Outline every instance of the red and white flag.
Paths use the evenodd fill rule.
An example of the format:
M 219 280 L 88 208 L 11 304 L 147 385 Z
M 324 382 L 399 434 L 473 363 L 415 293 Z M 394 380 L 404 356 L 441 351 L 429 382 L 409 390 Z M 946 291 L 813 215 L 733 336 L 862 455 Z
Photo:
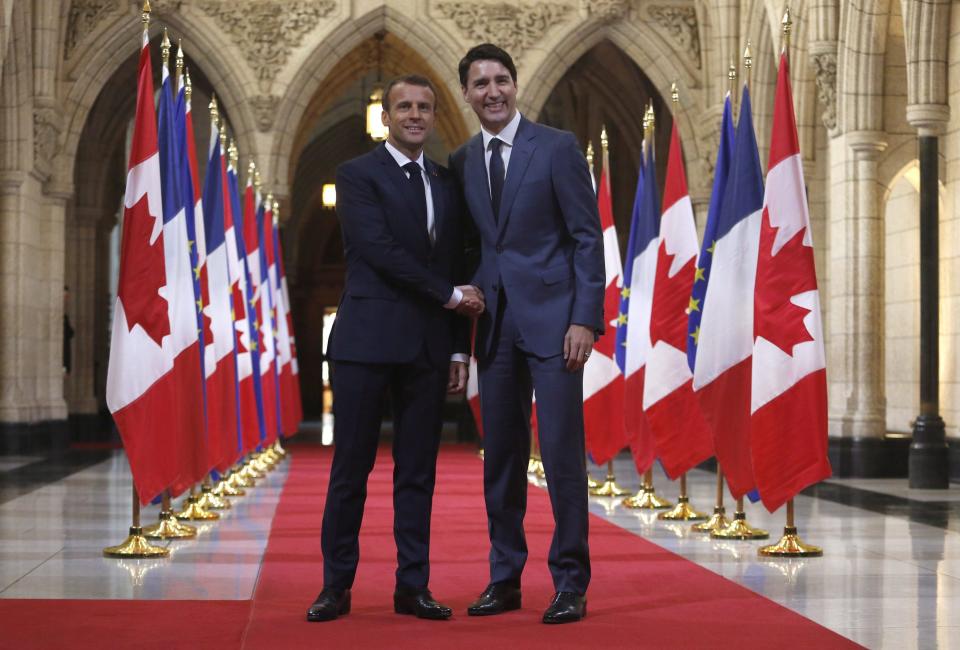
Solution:
M 622 267 L 617 236 L 613 217 L 607 161 L 605 159 L 598 189 L 598 207 L 603 235 L 606 287 L 604 303 L 604 318 L 607 324 L 604 333 L 596 343 L 584 369 L 583 390 L 586 447 L 595 463 L 602 464 L 612 460 L 617 453 L 627 445 L 623 414 L 624 402 L 624 378 L 615 358 L 617 321 L 622 283 Z
M 278 303 L 282 302 L 282 315 L 278 316 L 281 338 L 285 341 L 281 344 L 283 363 L 280 376 L 281 390 L 284 400 L 282 419 L 284 437 L 290 437 L 296 433 L 303 418 L 302 403 L 299 382 L 299 373 L 293 324 L 291 305 L 282 249 L 278 228 L 275 224 L 274 233 L 275 252 L 279 274 Z
M 693 375 L 688 363 L 686 348 L 688 310 L 700 308 L 690 296 L 697 268 L 698 244 L 693 212 L 686 181 L 677 124 L 674 119 L 667 169 L 660 225 L 650 321 L 650 341 L 643 392 L 643 406 L 646 419 L 656 441 L 656 448 L 664 469 L 670 478 L 675 478 L 713 455 L 713 435 L 701 412 L 692 388 Z
M 772 512 L 804 488 L 832 475 L 827 453 L 827 394 L 824 343 L 807 201 L 786 55 L 781 55 L 777 87 L 755 284 L 751 416 L 751 453 L 756 484 L 765 506 Z
M 179 472 L 171 432 L 178 423 L 178 398 L 175 371 L 175 352 L 171 334 L 169 284 L 167 275 L 163 231 L 163 215 L 156 115 L 148 32 L 144 28 L 139 63 L 135 120 L 125 191 L 118 293 L 114 309 L 107 379 L 106 401 L 122 438 L 131 468 L 135 487 L 141 502 L 145 504 L 178 479 Z

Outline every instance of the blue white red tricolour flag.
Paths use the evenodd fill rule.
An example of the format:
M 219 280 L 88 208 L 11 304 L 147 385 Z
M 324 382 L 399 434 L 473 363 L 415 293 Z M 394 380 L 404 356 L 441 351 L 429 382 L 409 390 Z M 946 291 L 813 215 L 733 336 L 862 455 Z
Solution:
M 274 257 L 277 271 L 277 283 L 275 287 L 275 295 L 277 302 L 277 335 L 279 384 L 281 400 L 281 430 L 285 438 L 294 435 L 297 431 L 302 420 L 302 408 L 298 384 L 299 380 L 295 354 L 295 343 L 289 297 L 280 238 L 278 218 L 275 213 L 272 232 Z
M 702 305 L 693 386 L 698 396 L 704 417 L 714 431 L 716 455 L 734 498 L 740 498 L 755 487 L 750 452 L 751 365 L 753 346 L 753 306 L 761 212 L 763 204 L 763 182 L 752 119 L 749 91 L 744 87 L 732 163 L 714 237 L 711 242 L 712 256 L 709 280 Z
M 772 512 L 807 486 L 829 477 L 832 472 L 827 457 L 827 394 L 824 343 L 808 208 L 786 54 L 781 54 L 775 101 L 768 172 L 760 232 L 754 305 L 754 337 L 752 372 L 751 450 L 755 480 L 765 506 Z
M 628 441 L 638 472 L 643 473 L 650 469 L 656 457 L 655 442 L 643 411 L 644 384 L 651 345 L 650 338 L 650 319 L 657 259 L 657 248 L 659 233 L 659 194 L 656 178 L 655 159 L 652 142 L 646 144 L 641 164 L 634 204 L 627 250 L 627 266 L 629 278 L 626 309 L 620 309 L 626 316 L 626 329 L 623 345 L 623 366 L 625 378 L 625 393 L 624 416 Z
M 238 420 L 238 400 L 234 327 L 227 240 L 225 234 L 225 178 L 218 124 L 211 120 L 210 147 L 203 196 L 204 222 L 207 252 L 206 259 L 208 297 L 204 305 L 204 314 L 210 321 L 211 342 L 205 346 L 205 371 L 207 378 L 207 420 L 210 444 L 216 444 L 215 465 L 218 470 L 225 471 L 237 460 Z

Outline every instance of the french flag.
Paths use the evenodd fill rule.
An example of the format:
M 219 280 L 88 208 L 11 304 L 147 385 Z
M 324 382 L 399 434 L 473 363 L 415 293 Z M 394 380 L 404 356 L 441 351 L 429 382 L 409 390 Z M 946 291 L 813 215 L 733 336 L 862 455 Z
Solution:
M 164 60 L 158 115 L 159 152 L 164 214 L 164 249 L 166 260 L 172 343 L 176 370 L 180 367 L 184 381 L 177 387 L 182 406 L 180 423 L 172 430 L 171 442 L 178 451 L 180 474 L 179 480 L 170 486 L 172 495 L 176 496 L 205 476 L 208 471 L 201 366 L 202 345 L 197 323 L 193 244 L 189 234 L 189 218 L 187 212 L 193 210 L 193 193 L 188 176 L 189 168 L 181 151 L 181 141 L 186 135 L 178 133 L 177 118 L 172 95 L 172 82 L 168 64 Z
M 298 371 L 295 373 L 294 343 L 291 310 L 279 231 L 278 217 L 275 213 L 272 233 L 273 251 L 277 273 L 277 282 L 274 293 L 277 301 L 277 340 L 279 364 L 279 382 L 282 405 L 281 412 L 281 430 L 285 438 L 294 435 L 297 431 L 302 420 L 302 407 L 298 383 Z
M 716 230 L 707 249 L 712 255 L 709 280 L 702 306 L 693 384 L 704 416 L 714 432 L 715 452 L 734 498 L 740 498 L 755 487 L 750 450 L 751 383 L 753 343 L 753 307 L 761 215 L 763 204 L 763 180 L 753 125 L 749 90 L 744 86 L 740 117 L 731 167 L 722 206 L 718 214 Z
M 262 221 L 258 222 L 259 248 L 262 272 L 261 291 L 261 329 L 263 343 L 261 361 L 261 370 L 269 363 L 265 371 L 264 415 L 267 426 L 267 446 L 277 440 L 282 428 L 281 392 L 279 383 L 277 329 L 277 303 L 275 290 L 277 274 L 273 248 L 273 232 L 274 216 L 277 206 L 272 195 L 268 195 Z M 268 404 L 268 396 L 272 391 L 272 398 Z
M 620 312 L 626 316 L 624 339 L 618 347 L 618 353 L 622 354 L 625 383 L 624 419 L 628 440 L 638 472 L 642 474 L 651 468 L 656 456 L 654 439 L 643 411 L 643 399 L 646 371 L 651 348 L 650 325 L 659 236 L 659 194 L 657 186 L 653 147 L 648 145 L 641 163 L 632 215 L 630 235 L 628 241 L 624 306 Z
M 650 321 L 650 349 L 647 358 L 643 397 L 643 407 L 662 466 L 670 478 L 675 478 L 713 455 L 713 436 L 701 412 L 692 388 L 693 375 L 689 367 L 686 352 L 688 311 L 699 309 L 698 301 L 691 299 L 691 290 L 697 270 L 698 242 L 692 206 L 687 187 L 677 123 L 675 119 L 673 123 L 657 249 L 656 267 Z
M 618 314 L 622 281 L 622 268 L 617 237 L 613 218 L 608 167 L 605 159 L 598 189 L 598 207 L 603 235 L 606 283 L 604 315 L 610 325 L 596 343 L 584 367 L 583 387 L 584 418 L 586 446 L 594 462 L 602 464 L 611 460 L 627 443 L 623 420 L 624 380 L 616 361 L 616 330 L 619 323 Z
M 207 252 L 206 259 L 208 298 L 204 305 L 204 314 L 210 321 L 211 340 L 205 347 L 205 366 L 207 393 L 207 419 L 211 445 L 216 445 L 214 466 L 221 471 L 226 471 L 237 459 L 238 424 L 237 381 L 234 328 L 232 313 L 233 309 L 225 225 L 225 199 L 223 166 L 218 125 L 215 120 L 211 120 L 210 148 L 203 195 L 204 225 Z
M 226 184 L 229 197 L 229 211 L 225 214 L 226 236 L 234 321 L 239 407 L 238 414 L 241 432 L 239 451 L 241 455 L 252 451 L 260 444 L 262 428 L 258 398 L 259 378 L 254 372 L 256 358 L 252 336 L 253 331 L 250 315 L 250 280 L 246 262 L 245 245 L 242 235 L 245 208 L 241 206 L 238 175 L 232 155 L 226 171 Z
M 755 334 L 752 365 L 751 446 L 755 480 L 765 506 L 772 512 L 806 487 L 831 476 L 831 469 L 827 456 L 827 392 L 824 343 L 807 201 L 786 55 L 782 53 L 779 68 L 766 189 L 760 230 L 753 318 Z
M 186 337 L 174 342 L 171 314 L 177 314 L 173 292 L 177 285 L 176 269 L 167 270 L 167 261 L 176 257 L 166 252 L 156 114 L 148 31 L 145 27 L 142 36 L 134 126 L 125 191 L 118 291 L 113 316 L 107 377 L 106 400 L 122 439 L 131 468 L 135 488 L 141 503 L 146 504 L 179 479 L 180 471 L 172 432 L 180 425 L 185 408 L 177 384 L 178 379 L 189 381 L 181 372 L 188 370 L 186 364 L 175 364 L 176 348 L 189 349 Z M 169 247 L 176 249 L 175 241 Z
M 263 430 L 260 443 L 265 447 L 275 440 L 277 435 L 276 384 L 273 380 L 272 359 L 272 325 L 264 320 L 269 318 L 269 289 L 264 280 L 267 272 L 265 260 L 260 249 L 262 225 L 267 213 L 266 203 L 257 191 L 255 201 L 257 208 L 253 219 L 244 220 L 244 241 L 247 247 L 247 265 L 251 282 L 250 289 L 250 304 L 254 320 L 252 334 L 259 361 L 253 371 L 259 373 L 260 381 L 259 405 L 263 418 Z M 271 349 L 267 349 L 269 343 Z

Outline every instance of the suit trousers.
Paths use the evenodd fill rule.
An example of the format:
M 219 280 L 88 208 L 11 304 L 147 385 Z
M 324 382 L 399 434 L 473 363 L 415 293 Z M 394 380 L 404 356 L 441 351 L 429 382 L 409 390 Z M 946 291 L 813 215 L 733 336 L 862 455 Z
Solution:
M 479 365 L 479 385 L 484 432 L 484 488 L 491 548 L 489 557 L 491 582 L 506 582 L 518 585 L 528 554 L 523 526 L 528 485 L 526 472 L 530 451 L 531 392 L 535 390 L 540 448 L 555 522 L 555 527 L 548 557 L 548 564 L 556 590 L 585 594 L 590 578 L 590 566 L 588 546 L 588 508 L 582 399 L 583 371 L 567 371 L 562 354 L 546 358 L 537 357 L 527 350 L 504 294 L 500 294 L 498 317 L 489 354 Z
M 393 479 L 394 531 L 398 560 L 396 582 L 397 588 L 413 590 L 426 588 L 429 580 L 429 549 L 431 514 L 442 419 L 442 410 L 448 378 L 448 366 L 440 368 L 430 362 L 424 348 L 414 362 L 403 364 L 377 364 L 337 361 L 332 375 L 335 448 L 323 518 L 321 538 L 325 587 L 348 589 L 353 584 L 359 559 L 359 533 L 367 491 L 367 479 L 375 463 L 385 397 L 390 394 L 394 420 L 393 460 L 395 465 Z

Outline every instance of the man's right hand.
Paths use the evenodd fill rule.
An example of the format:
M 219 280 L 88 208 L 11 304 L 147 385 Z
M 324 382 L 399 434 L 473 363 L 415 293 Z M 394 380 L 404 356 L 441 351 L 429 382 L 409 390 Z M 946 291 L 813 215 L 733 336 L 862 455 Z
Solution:
M 469 317 L 476 317 L 483 313 L 485 309 L 485 303 L 482 291 L 478 288 L 472 285 L 463 285 L 457 287 L 462 293 L 462 299 L 455 309 L 459 314 Z

